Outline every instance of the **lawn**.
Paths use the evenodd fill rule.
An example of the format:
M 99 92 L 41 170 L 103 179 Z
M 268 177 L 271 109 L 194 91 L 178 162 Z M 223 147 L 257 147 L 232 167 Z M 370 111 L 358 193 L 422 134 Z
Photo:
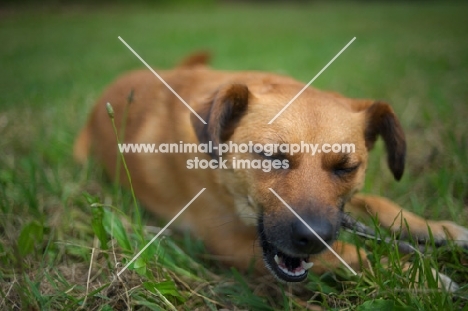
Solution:
M 81 167 L 73 162 L 71 151 L 75 135 L 83 125 L 90 109 L 104 87 L 120 74 L 143 65 L 118 39 L 119 35 L 155 68 L 169 68 L 190 51 L 208 49 L 214 54 L 213 68 L 238 70 L 255 69 L 287 74 L 307 83 L 353 36 L 358 39 L 313 83 L 314 87 L 333 90 L 350 96 L 382 99 L 392 104 L 406 132 L 408 145 L 407 168 L 402 181 L 395 182 L 388 171 L 382 144 L 378 144 L 371 157 L 364 192 L 386 196 L 412 211 L 425 217 L 451 220 L 468 227 L 468 29 L 466 4 L 363 3 L 267 5 L 213 5 L 206 7 L 175 8 L 145 5 L 123 6 L 84 6 L 0 8 L 0 176 L 0 309 L 25 310 L 170 310 L 215 310 L 223 308 L 237 310 L 291 310 L 316 309 L 373 310 L 379 308 L 439 310 L 468 308 L 468 251 L 449 245 L 406 258 L 414 262 L 414 269 L 403 272 L 397 267 L 400 255 L 392 246 L 345 236 L 368 248 L 374 271 L 355 278 L 344 272 L 310 277 L 304 285 L 290 286 L 258 278 L 224 267 L 206 253 L 201 242 L 189 236 L 169 232 L 159 239 L 123 274 L 116 274 L 156 233 L 156 225 L 164 226 L 164 221 L 154 219 L 135 206 L 131 194 L 108 181 L 97 163 Z M 432 266 L 457 281 L 461 288 L 455 294 L 437 290 L 435 282 L 427 271 Z M 385 255 L 389 257 L 389 266 L 382 266 L 378 260 Z

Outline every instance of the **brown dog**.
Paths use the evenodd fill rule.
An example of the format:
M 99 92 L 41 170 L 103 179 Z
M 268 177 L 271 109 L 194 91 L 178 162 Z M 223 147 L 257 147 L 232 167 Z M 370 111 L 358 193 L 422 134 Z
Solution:
M 377 217 L 383 227 L 414 237 L 417 241 L 429 237 L 428 227 L 437 241 L 454 240 L 463 245 L 468 245 L 468 230 L 451 222 L 425 220 L 405 210 L 384 198 L 357 194 L 363 185 L 369 152 L 379 136 L 384 140 L 388 156 L 388 165 L 395 178 L 400 179 L 404 170 L 406 145 L 403 130 L 391 107 L 383 102 L 346 98 L 337 94 L 308 88 L 271 124 L 267 124 L 305 85 L 286 76 L 257 72 L 226 72 L 209 70 L 204 64 L 207 58 L 201 54 L 190 57 L 174 70 L 159 72 L 163 79 L 206 121 L 206 126 L 181 103 L 179 99 L 148 70 L 135 71 L 121 77 L 108 88 L 96 105 L 87 124 L 76 141 L 74 153 L 77 160 L 84 162 L 90 153 L 103 163 L 109 175 L 128 187 L 128 181 L 123 169 L 115 177 L 118 155 L 117 141 L 105 106 L 108 101 L 114 107 L 116 126 L 124 132 L 123 142 L 156 144 L 183 143 L 211 144 L 216 147 L 221 143 L 296 144 L 303 142 L 322 144 L 355 144 L 354 152 L 324 152 L 314 154 L 278 152 L 272 153 L 231 151 L 220 156 L 227 161 L 227 168 L 209 169 L 188 169 L 188 164 L 196 158 L 200 160 L 219 160 L 220 152 L 214 148 L 210 153 L 131 153 L 125 154 L 135 193 L 143 205 L 158 216 L 169 220 L 202 189 L 207 188 L 177 220 L 178 227 L 189 230 L 204 241 L 208 249 L 227 264 L 246 270 L 253 263 L 258 270 L 264 270 L 265 264 L 277 278 L 289 282 L 304 281 L 312 262 L 312 271 L 318 273 L 339 268 L 342 264 L 308 228 L 272 193 L 271 188 L 300 215 L 302 219 L 354 269 L 360 269 L 360 258 L 365 258 L 365 254 L 354 246 L 336 240 L 340 227 L 343 213 L 349 213 L 357 218 Z M 233 162 L 240 159 L 260 163 L 275 161 L 282 164 L 270 170 L 233 168 Z M 129 105 L 127 98 L 132 91 L 133 99 Z

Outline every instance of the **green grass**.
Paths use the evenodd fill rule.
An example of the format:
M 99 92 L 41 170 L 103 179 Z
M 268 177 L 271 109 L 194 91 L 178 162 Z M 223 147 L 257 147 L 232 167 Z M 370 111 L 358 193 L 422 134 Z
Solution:
M 322 305 L 325 309 L 372 310 L 378 308 L 445 310 L 468 308 L 468 253 L 458 248 L 444 247 L 423 256 L 411 256 L 415 269 L 406 272 L 398 271 L 399 254 L 390 246 L 366 242 L 374 265 L 374 273 L 355 278 L 343 273 L 314 276 L 303 286 L 286 286 L 224 268 L 204 252 L 203 245 L 189 236 L 167 235 L 155 242 L 129 270 L 117 277 L 117 273 L 156 233 L 140 225 L 150 217 L 143 211 L 136 213 L 129 191 L 113 188 L 97 165 L 92 163 L 83 168 L 73 163 L 71 153 L 73 140 L 102 89 L 119 74 L 142 65 L 116 37 L 121 36 L 152 66 L 168 69 L 190 51 L 209 48 L 214 54 L 213 67 L 234 70 L 257 69 L 287 74 L 307 82 L 355 35 L 358 39 L 314 83 L 315 87 L 334 90 L 350 96 L 385 99 L 393 105 L 406 131 L 408 142 L 407 169 L 401 183 L 393 181 L 386 167 L 382 144 L 372 154 L 364 191 L 390 197 L 406 208 L 426 217 L 453 220 L 468 227 L 468 87 L 468 25 L 465 21 L 467 4 L 432 4 L 428 5 L 345 3 L 333 5 L 238 6 L 180 9 L 152 7 L 69 7 L 35 10 L 25 8 L 0 10 L 0 216 L 0 309 L 28 310 L 122 310 L 201 309 L 302 310 L 308 305 Z M 461 284 L 461 289 L 452 295 L 435 289 L 435 282 L 427 270 L 434 266 Z M 377 262 L 382 255 L 390 258 L 389 269 Z M 428 286 L 415 285 L 420 277 Z

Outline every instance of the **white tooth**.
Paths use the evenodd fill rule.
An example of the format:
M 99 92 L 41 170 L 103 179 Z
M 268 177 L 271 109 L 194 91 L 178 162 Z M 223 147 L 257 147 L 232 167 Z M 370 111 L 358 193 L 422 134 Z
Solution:
M 286 268 L 282 268 L 284 267 L 279 266 L 280 270 L 284 272 L 286 274 L 290 276 L 300 276 L 304 274 L 306 270 L 302 269 L 298 271 L 292 272 L 294 271 L 290 271 Z
M 280 260 L 278 256 L 279 255 L 275 255 L 274 259 L 277 264 L 279 265 L 280 264 Z
M 291 275 L 289 271 L 286 269 L 280 266 L 279 265 L 280 270 L 284 272 L 286 274 Z
M 303 261 L 302 260 L 301 265 L 304 270 L 308 270 L 309 269 L 314 265 L 313 262 L 307 262 Z

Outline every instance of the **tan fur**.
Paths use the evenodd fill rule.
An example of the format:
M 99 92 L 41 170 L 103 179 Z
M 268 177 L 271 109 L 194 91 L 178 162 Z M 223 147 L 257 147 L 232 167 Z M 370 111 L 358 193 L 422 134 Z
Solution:
M 422 238 L 428 238 L 428 225 L 437 239 L 468 240 L 468 230 L 449 222 L 426 221 L 383 198 L 356 194 L 363 185 L 369 151 L 378 137 L 382 137 L 387 149 L 389 166 L 396 179 L 400 178 L 404 168 L 405 141 L 402 129 L 390 106 L 386 103 L 346 98 L 338 94 L 309 88 L 272 124 L 267 124 L 302 88 L 304 84 L 288 77 L 262 72 L 234 72 L 214 71 L 202 65 L 208 57 L 197 55 L 184 61 L 175 70 L 157 71 L 163 78 L 208 124 L 204 125 L 148 70 L 135 71 L 118 78 L 104 93 L 94 108 L 88 122 L 77 139 L 74 150 L 75 158 L 82 163 L 90 153 L 101 162 L 110 176 L 128 185 L 127 179 L 122 169 L 119 177 L 115 176 L 118 152 L 117 143 L 105 105 L 109 101 L 114 109 L 117 128 L 125 133 L 122 141 L 130 143 L 197 143 L 211 141 L 217 143 L 229 140 L 239 144 L 251 141 L 259 143 L 355 143 L 356 152 L 348 155 L 344 161 L 342 154 L 322 153 L 315 156 L 300 154 L 290 157 L 291 169 L 266 172 L 259 170 L 216 170 L 186 169 L 186 161 L 194 158 L 211 159 L 209 154 L 125 154 L 136 195 L 146 208 L 159 217 L 169 220 L 204 187 L 206 191 L 181 215 L 175 224 L 180 228 L 189 230 L 204 241 L 208 249 L 228 265 L 246 270 L 253 263 L 258 271 L 264 271 L 261 249 L 258 244 L 256 218 L 261 213 L 266 234 L 273 240 L 296 219 L 291 213 L 268 189 L 273 189 L 301 215 L 314 215 L 339 227 L 340 205 L 357 217 L 377 217 L 384 226 L 392 230 L 407 229 L 400 224 L 410 224 L 410 234 Z M 333 247 L 354 269 L 360 269 L 360 257 L 365 260 L 365 254 L 351 245 L 341 242 L 334 242 Z M 342 265 L 328 250 L 310 257 L 315 264 L 312 270 L 318 274 Z M 224 158 L 262 159 L 262 155 L 229 153 Z M 340 168 L 346 169 L 359 164 L 355 170 L 340 177 L 336 175 Z M 129 105 L 127 97 L 133 91 L 133 100 Z

